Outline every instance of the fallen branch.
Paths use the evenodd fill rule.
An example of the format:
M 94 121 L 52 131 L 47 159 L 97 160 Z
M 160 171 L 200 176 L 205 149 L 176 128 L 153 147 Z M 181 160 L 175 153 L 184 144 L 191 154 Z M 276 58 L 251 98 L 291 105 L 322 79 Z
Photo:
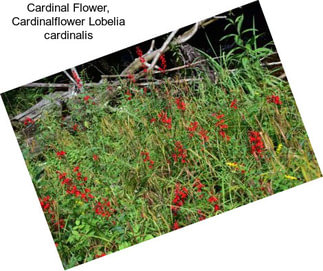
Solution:
M 21 87 L 32 88 L 40 87 L 47 88 L 71 88 L 75 85 L 74 84 L 60 83 L 32 83 L 28 84 Z M 92 87 L 101 85 L 103 83 L 85 83 L 84 86 L 87 87 Z
M 179 66 L 167 69 L 163 71 L 153 71 L 152 74 L 159 74 L 163 73 L 164 74 L 166 73 L 175 71 L 183 69 L 197 66 L 197 65 L 208 61 L 207 59 L 203 59 L 195 62 Z M 126 78 L 129 76 L 125 75 L 101 75 L 102 80 L 110 78 L 112 79 L 117 78 Z M 222 57 L 215 57 L 212 59 L 219 59 Z
M 160 49 L 152 50 L 151 52 L 151 49 L 146 53 L 143 56 L 146 62 L 155 61 L 156 63 L 160 56 L 160 52 L 164 53 L 168 51 L 172 45 L 173 46 L 179 45 L 187 41 L 194 36 L 197 31 L 199 27 L 205 25 L 205 23 L 209 21 L 208 19 L 207 21 L 203 21 L 199 23 L 194 24 L 194 26 L 177 37 L 175 37 L 175 34 L 179 31 L 177 30 L 173 31 L 168 37 L 168 38 Z M 140 58 L 138 57 L 126 68 L 121 72 L 120 76 L 126 76 L 130 74 L 134 75 L 136 72 L 142 68 L 142 63 L 140 62 Z M 134 76 L 136 80 L 140 78 L 146 74 L 140 72 Z M 214 19 L 211 19 L 212 22 L 217 19 L 212 18 Z M 175 39 L 172 41 L 170 40 Z
M 194 82 L 201 81 L 201 79 L 199 78 L 187 78 L 183 79 L 175 80 L 170 80 L 166 82 L 166 83 L 175 84 L 179 84 L 189 82 Z M 139 86 L 159 85 L 165 84 L 165 82 L 164 80 L 157 80 L 156 81 L 144 82 L 136 84 Z
M 45 109 L 47 110 L 55 106 L 61 107 L 61 101 L 67 99 L 68 99 L 74 96 L 73 92 L 71 87 L 68 91 L 62 92 L 63 91 L 55 92 L 51 93 L 46 96 L 39 102 L 26 111 L 20 114 L 19 114 L 11 119 L 13 121 L 23 121 L 27 118 L 29 118 L 35 121 L 36 120 L 40 117 L 42 113 Z
M 163 44 L 161 48 L 158 51 L 154 57 L 152 62 L 148 70 L 149 71 L 153 70 L 157 62 L 160 57 L 165 51 L 171 41 L 174 37 L 178 30 L 176 30 L 171 33 Z

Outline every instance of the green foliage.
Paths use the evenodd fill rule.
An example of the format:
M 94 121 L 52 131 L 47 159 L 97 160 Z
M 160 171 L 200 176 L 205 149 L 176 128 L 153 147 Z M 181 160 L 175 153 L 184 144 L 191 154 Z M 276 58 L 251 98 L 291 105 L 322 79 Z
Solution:
M 21 148 L 38 194 L 40 198 L 51 197 L 51 211 L 44 210 L 64 266 L 68 268 L 89 261 L 104 253 L 108 254 L 171 231 L 177 223 L 181 227 L 191 224 L 295 186 L 321 176 L 318 166 L 288 84 L 275 76 L 260 64 L 260 59 L 271 53 L 266 47 L 257 48 L 256 41 L 259 36 L 254 28 L 243 30 L 243 15 L 234 20 L 229 19 L 228 27 L 233 25 L 237 32 L 223 38 L 233 38 L 237 47 L 224 55 L 220 62 L 206 55 L 210 66 L 217 71 L 219 80 L 217 85 L 206 78 L 195 84 L 172 85 L 166 82 L 160 87 L 152 86 L 146 91 L 131 84 L 120 88 L 120 97 L 111 103 L 93 104 L 91 98 L 104 91 L 106 86 L 87 90 L 68 103 L 71 115 L 64 121 L 59 115 L 46 114 L 36 123 L 37 129 L 35 140 L 42 152 L 36 154 L 32 146 L 21 142 Z M 249 131 L 259 131 L 264 146 L 261 156 L 251 152 L 252 144 L 248 136 Z M 66 192 L 73 188 L 61 182 L 69 177 L 83 194 L 87 187 L 93 196 L 86 201 L 81 195 Z M 174 212 L 174 200 L 178 194 L 182 197 L 183 204 Z M 97 203 L 105 204 L 105 210 L 109 215 L 101 216 Z M 283 104 L 276 104 L 267 99 L 277 95 Z M 247 33 L 253 33 L 249 40 L 241 38 Z M 198 128 L 189 130 L 193 122 L 198 122 Z M 65 222 L 59 227 L 54 225 L 61 218 Z M 219 128 L 221 119 L 228 128 Z M 188 190 L 186 196 L 180 193 L 183 187 Z M 198 180 L 203 184 L 199 191 L 196 185 Z M 60 150 L 67 153 L 59 156 Z M 171 128 L 167 121 L 171 117 Z M 215 204 L 210 197 L 216 197 Z M 203 140 L 202 129 L 206 132 Z M 149 153 L 149 158 L 143 153 Z M 59 178 L 65 172 L 65 177 Z

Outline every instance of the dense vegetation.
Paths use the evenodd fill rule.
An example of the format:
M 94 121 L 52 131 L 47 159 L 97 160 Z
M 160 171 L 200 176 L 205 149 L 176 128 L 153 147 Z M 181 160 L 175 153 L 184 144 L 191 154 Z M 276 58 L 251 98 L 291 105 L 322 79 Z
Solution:
M 202 70 L 196 70 L 198 81 L 179 84 L 170 83 L 165 77 L 164 84 L 140 88 L 131 80 L 122 83 L 118 90 L 120 94 L 113 102 L 93 102 L 99 93 L 109 90 L 109 85 L 89 89 L 68 101 L 69 117 L 65 119 L 58 114 L 46 114 L 34 124 L 32 120 L 26 121 L 25 126 L 36 125 L 36 133 L 32 143 L 27 144 L 22 133 L 17 132 L 23 154 L 65 268 L 69 268 L 79 264 L 221 213 L 322 176 L 287 82 L 274 76 L 260 61 L 273 52 L 267 47 L 256 48 L 256 29 L 241 30 L 241 22 L 237 19 L 228 22 L 236 27 L 236 33 L 226 37 L 234 40 L 237 46 L 228 53 L 223 53 L 219 61 L 205 55 L 209 66 L 216 71 L 218 79 L 216 84 L 207 77 Z M 251 32 L 251 38 L 247 40 L 240 38 Z M 28 95 L 34 95 L 38 95 L 28 89 Z

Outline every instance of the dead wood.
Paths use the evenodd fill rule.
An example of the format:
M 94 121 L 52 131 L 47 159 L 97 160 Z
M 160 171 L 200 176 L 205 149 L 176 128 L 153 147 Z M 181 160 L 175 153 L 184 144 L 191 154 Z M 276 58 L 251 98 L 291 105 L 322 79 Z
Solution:
M 61 108 L 61 101 L 67 99 L 71 98 L 73 95 L 72 87 L 67 91 L 59 91 L 51 93 L 47 95 L 39 102 L 26 111 L 20 114 L 19 114 L 11 119 L 13 121 L 23 121 L 27 118 L 31 118 L 33 120 L 37 120 L 41 115 L 44 110 L 49 110 L 50 108 L 54 108 L 55 106 Z
M 143 56 L 145 63 L 141 62 L 139 57 L 134 60 L 130 65 L 122 71 L 120 75 L 115 77 L 116 79 L 109 85 L 112 87 L 110 92 L 105 91 L 101 94 L 94 98 L 95 102 L 99 103 L 115 96 L 118 91 L 117 85 L 118 86 L 128 82 L 122 79 L 129 75 L 134 75 L 134 81 L 146 76 L 146 72 L 140 70 L 144 64 L 148 69 L 148 74 L 156 74 L 161 72 L 154 70 L 157 66 L 156 64 L 161 55 L 168 51 L 171 47 L 180 45 L 186 42 L 194 36 L 200 27 L 204 27 L 220 18 L 218 17 L 214 17 L 211 19 L 202 21 L 195 24 L 181 35 L 175 36 L 179 30 L 176 30 L 171 33 L 163 44 L 160 49 L 154 49 L 155 41 L 153 40 L 149 49 Z M 25 86 L 26 87 L 36 87 L 59 88 L 68 88 L 68 91 L 64 92 L 54 92 L 44 97 L 44 99 L 26 111 L 12 118 L 12 120 L 19 121 L 23 121 L 28 117 L 34 120 L 38 119 L 44 110 L 53 109 L 55 105 L 61 108 L 62 101 L 77 95 L 76 88 L 80 91 L 84 88 L 98 86 L 105 84 L 105 79 L 109 77 L 102 77 L 102 80 L 98 83 L 93 83 L 83 84 L 75 68 L 72 68 L 73 77 L 66 72 L 65 73 L 71 81 L 71 84 L 32 83 Z M 162 80 L 153 80 L 149 82 L 142 82 L 137 84 L 144 86 L 151 84 L 156 84 L 154 85 L 162 84 Z M 167 71 L 175 71 L 175 70 L 199 64 L 190 63 L 181 67 L 176 67 Z M 173 81 L 173 83 L 186 82 L 198 80 L 201 80 L 189 78 L 187 79 Z M 197 63 L 201 63 L 199 60 Z M 114 78 L 112 75 L 110 78 Z

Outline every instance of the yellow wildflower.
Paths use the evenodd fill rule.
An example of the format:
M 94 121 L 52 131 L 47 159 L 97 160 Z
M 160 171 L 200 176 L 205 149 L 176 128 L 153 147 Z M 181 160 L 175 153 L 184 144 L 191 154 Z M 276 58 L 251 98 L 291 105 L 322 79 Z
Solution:
M 237 163 L 234 163 L 228 162 L 225 164 L 231 167 L 237 168 L 238 170 L 239 167 Z
M 281 143 L 277 146 L 276 152 L 277 156 L 281 151 L 283 146 Z
M 289 175 L 285 175 L 285 178 L 288 179 L 293 180 L 297 180 L 297 178 Z

